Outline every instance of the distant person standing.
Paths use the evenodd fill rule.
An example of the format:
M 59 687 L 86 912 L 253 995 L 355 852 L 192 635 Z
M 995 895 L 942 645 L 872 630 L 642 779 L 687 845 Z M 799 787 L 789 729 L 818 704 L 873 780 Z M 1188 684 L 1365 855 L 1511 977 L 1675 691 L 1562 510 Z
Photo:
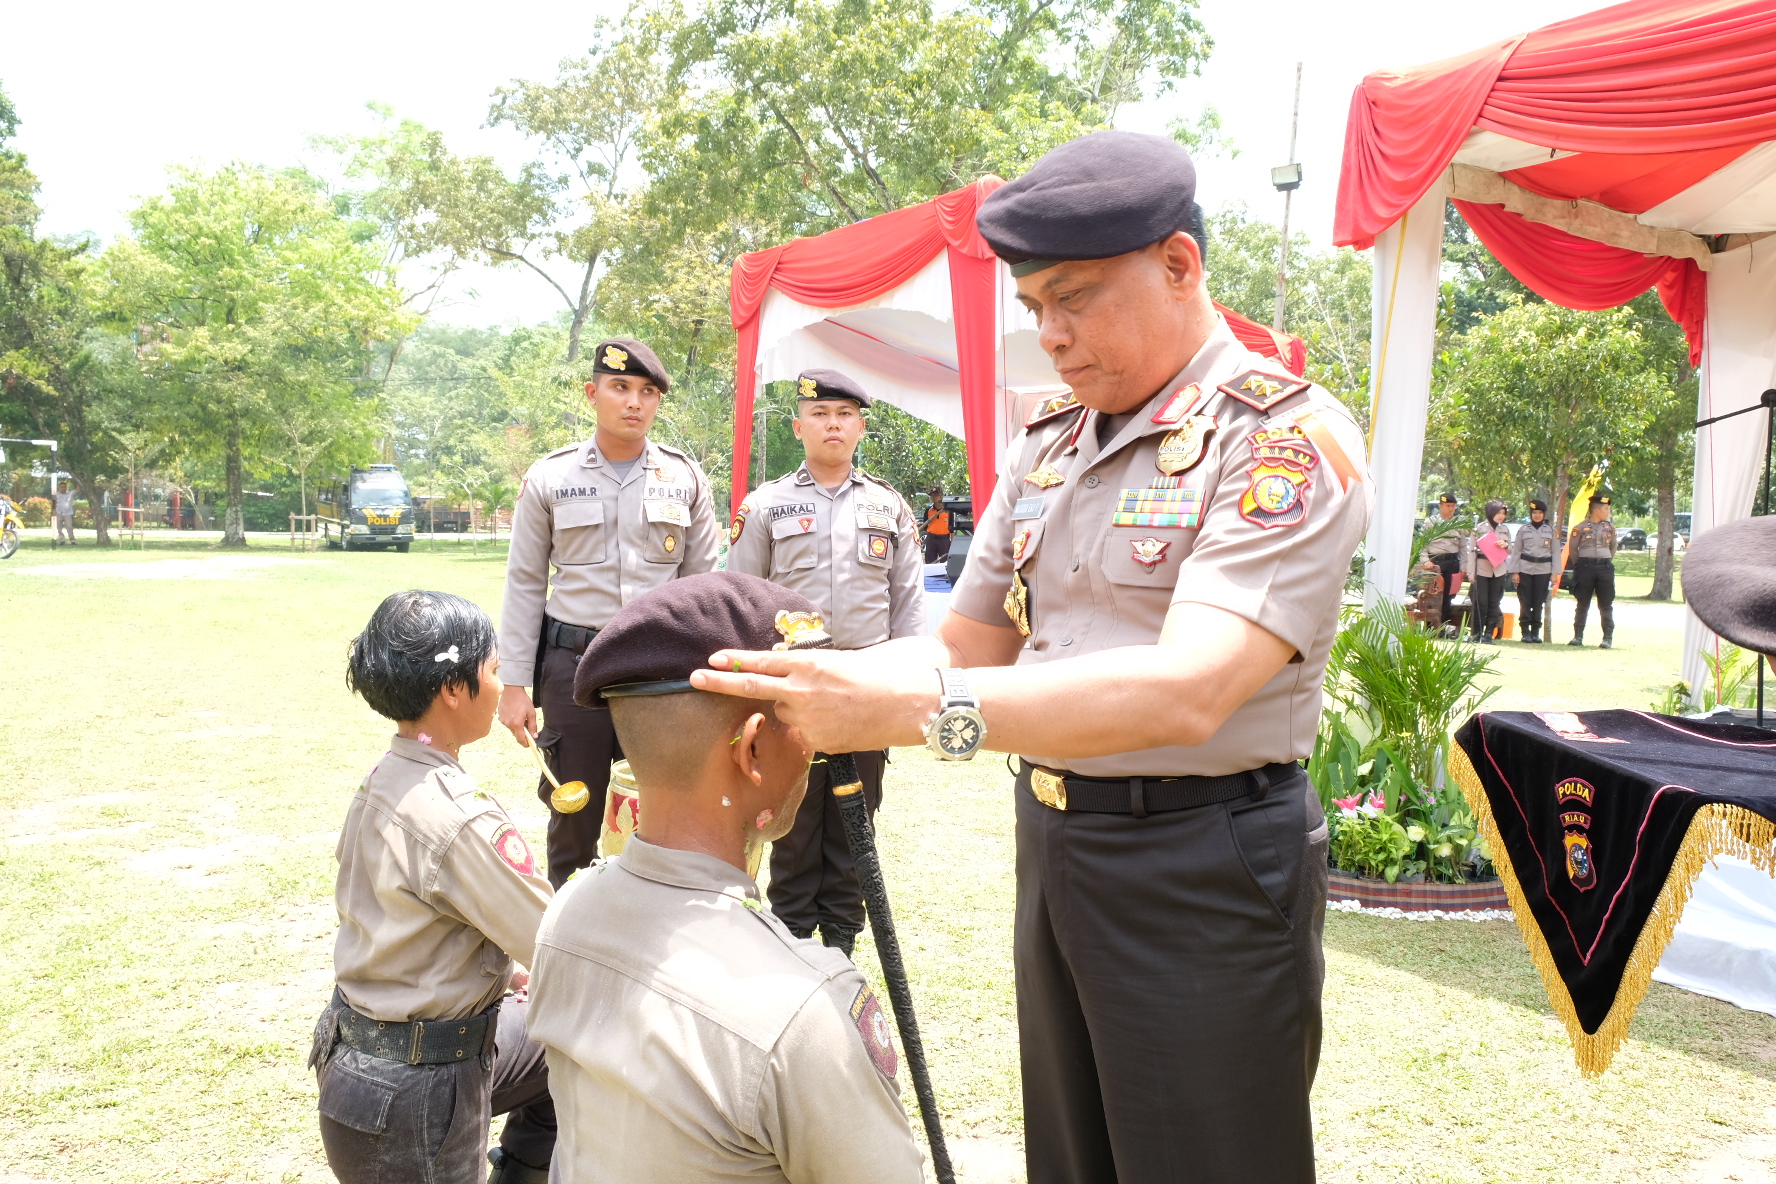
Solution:
M 924 562 L 928 564 L 947 562 L 950 551 L 952 536 L 952 516 L 945 506 L 941 487 L 935 485 L 929 492 L 930 504 L 926 511 L 923 524 L 924 536 Z
M 1493 632 L 1502 626 L 1501 603 L 1507 574 L 1510 541 L 1502 527 L 1509 510 L 1504 503 L 1493 499 L 1484 505 L 1484 519 L 1474 535 L 1465 557 L 1464 570 L 1473 585 L 1470 595 L 1471 615 L 1469 641 L 1478 644 L 1494 644 Z
M 1450 625 L 1451 598 L 1454 592 L 1453 578 L 1463 567 L 1463 559 L 1470 533 L 1464 528 L 1456 528 L 1429 543 L 1420 557 L 1422 565 L 1426 570 L 1436 570 L 1442 574 L 1444 584 L 1440 602 L 1440 622 L 1445 627 Z M 1426 527 L 1434 527 L 1441 523 L 1451 523 L 1459 505 L 1453 494 L 1445 493 L 1438 498 L 1438 517 L 1426 521 Z
M 1543 614 L 1549 591 L 1555 547 L 1555 529 L 1547 517 L 1547 504 L 1539 499 L 1530 501 L 1530 522 L 1520 527 L 1513 539 L 1508 569 L 1518 597 L 1523 642 L 1530 644 L 1544 644 Z
M 53 502 L 54 525 L 55 531 L 54 541 L 58 545 L 65 541 L 69 545 L 75 545 L 74 528 L 74 494 L 68 482 L 64 481 L 59 483 Z
M 1569 533 L 1567 553 L 1574 569 L 1573 594 L 1577 602 L 1574 617 L 1574 635 L 1568 644 L 1581 647 L 1591 601 L 1596 598 L 1603 631 L 1600 648 L 1611 649 L 1613 640 L 1613 604 L 1615 597 L 1615 586 L 1613 561 L 1617 548 L 1616 528 L 1611 520 L 1611 497 L 1599 493 L 1590 499 L 1590 514 L 1588 519 L 1575 525 Z

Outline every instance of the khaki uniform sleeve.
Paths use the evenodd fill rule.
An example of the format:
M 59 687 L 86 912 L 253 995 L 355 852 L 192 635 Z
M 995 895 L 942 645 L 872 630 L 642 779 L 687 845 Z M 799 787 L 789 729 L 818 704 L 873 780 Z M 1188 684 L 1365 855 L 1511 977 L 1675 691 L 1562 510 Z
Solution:
M 789 1184 L 920 1184 L 923 1178 L 920 1152 L 900 1100 L 898 1082 L 880 1071 L 866 1048 L 862 1029 L 851 1013 L 861 994 L 869 991 L 860 974 L 848 973 L 828 982 L 810 998 L 779 1039 L 762 1080 L 758 1114 L 760 1140 L 773 1151 Z M 870 1025 L 875 1016 L 866 1012 L 861 1023 Z
M 525 967 L 533 966 L 538 928 L 553 896 L 552 887 L 538 869 L 536 858 L 509 818 L 495 808 L 475 816 L 463 827 L 443 857 L 427 903 L 479 931 Z
M 691 522 L 685 538 L 686 553 L 679 570 L 680 577 L 714 571 L 719 551 L 720 527 L 716 516 L 709 482 L 700 465 L 686 457 L 693 471 L 697 489 L 695 503 L 691 509 Z
M 894 562 L 890 578 L 890 639 L 921 635 L 926 631 L 923 556 L 918 529 L 910 505 L 901 497 Z
M 951 611 L 992 626 L 1010 627 L 1012 623 L 1004 608 L 1005 596 L 1011 585 L 1013 569 L 1011 550 L 1011 518 L 1022 473 L 1028 471 L 1019 464 L 1031 441 L 1027 433 L 1006 450 L 1006 462 L 999 474 L 993 495 L 973 534 L 961 579 L 955 588 L 950 601 Z M 1067 428 L 1071 431 L 1073 417 L 1067 417 Z
M 748 494 L 736 516 L 736 521 L 740 526 L 740 534 L 730 540 L 725 569 L 768 579 L 771 574 L 771 541 L 769 525 L 760 509 L 767 503 L 763 487 Z
M 526 475 L 522 492 L 514 507 L 506 579 L 498 637 L 501 664 L 500 677 L 505 684 L 529 688 L 534 685 L 535 659 L 546 599 L 552 542 L 552 517 L 548 503 L 548 483 L 541 478 L 542 461 L 538 461 Z
M 1243 433 L 1229 437 L 1214 488 L 1205 491 L 1206 508 L 1196 546 L 1183 561 L 1171 603 L 1204 603 L 1235 613 L 1278 637 L 1305 656 L 1329 614 L 1340 602 L 1352 558 L 1367 528 L 1374 499 L 1361 432 L 1343 409 L 1323 403 L 1309 408 L 1352 460 L 1357 471 L 1348 489 L 1316 446 L 1305 515 L 1293 525 L 1263 526 L 1241 515 L 1241 500 L 1248 489 L 1252 425 Z

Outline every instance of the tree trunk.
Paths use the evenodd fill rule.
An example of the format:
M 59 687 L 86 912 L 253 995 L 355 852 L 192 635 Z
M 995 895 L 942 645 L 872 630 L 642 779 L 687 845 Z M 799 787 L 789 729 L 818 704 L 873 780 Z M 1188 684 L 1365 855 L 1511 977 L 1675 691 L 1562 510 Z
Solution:
M 99 546 L 110 546 L 111 542 L 101 503 L 101 494 L 94 479 L 90 473 L 72 473 L 75 489 L 87 500 L 92 517 L 96 536 L 95 543 Z
M 1655 568 L 1653 584 L 1647 599 L 1664 601 L 1670 599 L 1673 590 L 1675 514 L 1675 492 L 1676 474 L 1674 465 L 1660 464 L 1656 495 L 1658 542 L 1655 558 Z
M 241 434 L 238 419 L 231 419 L 225 438 L 225 509 L 223 537 L 220 544 L 224 547 L 243 547 L 247 545 L 244 530 L 243 501 L 243 463 Z

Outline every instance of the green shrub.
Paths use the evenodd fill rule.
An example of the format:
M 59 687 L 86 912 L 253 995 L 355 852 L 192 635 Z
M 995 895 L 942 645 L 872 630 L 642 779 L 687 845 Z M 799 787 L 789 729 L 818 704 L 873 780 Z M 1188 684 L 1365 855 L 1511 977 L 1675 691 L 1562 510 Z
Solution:
M 52 516 L 52 503 L 46 498 L 39 496 L 28 498 L 23 504 L 22 511 L 26 527 L 44 527 L 50 524 Z

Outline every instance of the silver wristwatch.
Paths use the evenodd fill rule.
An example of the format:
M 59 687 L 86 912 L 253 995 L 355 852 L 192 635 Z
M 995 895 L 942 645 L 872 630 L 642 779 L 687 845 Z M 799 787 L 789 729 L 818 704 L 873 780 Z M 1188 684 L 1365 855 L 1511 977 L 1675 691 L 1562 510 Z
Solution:
M 971 694 L 962 670 L 944 669 L 939 671 L 942 682 L 939 710 L 930 717 L 923 731 L 928 745 L 941 760 L 958 761 L 971 759 L 984 744 L 987 729 L 976 698 Z

